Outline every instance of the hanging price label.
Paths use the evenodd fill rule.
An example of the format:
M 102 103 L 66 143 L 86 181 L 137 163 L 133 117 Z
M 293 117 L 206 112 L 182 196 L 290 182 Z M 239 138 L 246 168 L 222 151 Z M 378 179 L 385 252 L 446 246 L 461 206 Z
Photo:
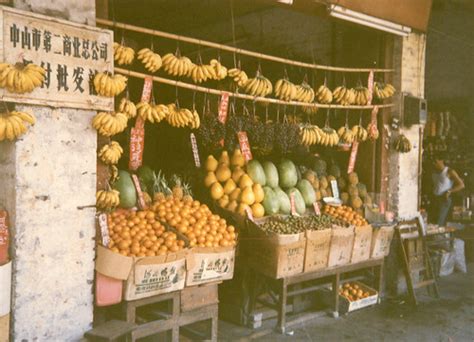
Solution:
M 228 113 L 229 99 L 229 93 L 225 92 L 223 92 L 221 98 L 220 105 L 219 103 L 218 120 L 223 124 L 225 124 L 227 117 Z
M 373 98 L 374 80 L 374 72 L 372 71 L 370 71 L 368 78 L 368 87 L 367 87 L 369 92 L 368 103 L 366 104 L 371 105 Z
M 98 221 L 101 234 L 102 244 L 103 246 L 108 248 L 109 247 L 110 239 L 108 224 L 108 218 L 106 213 L 101 213 L 98 217 Z
M 144 127 L 137 127 L 139 123 L 137 117 L 137 122 L 136 127 L 131 128 L 130 140 L 129 165 L 129 170 L 135 170 L 139 168 L 143 163 L 144 141 L 145 135 L 145 131 Z
M 291 194 L 290 192 L 290 199 L 291 211 L 291 215 L 297 215 L 296 208 L 294 193 L 293 191 Z
M 245 209 L 247 216 L 250 221 L 255 222 L 254 219 L 254 218 L 251 208 L 247 207 Z
M 378 106 L 374 106 L 373 110 L 372 108 L 371 117 L 371 122 L 376 124 L 377 122 L 377 116 L 379 109 L 379 107 Z
M 241 152 L 244 157 L 246 161 L 252 160 L 253 158 L 250 147 L 247 134 L 245 131 L 241 131 L 237 133 Z
M 352 147 L 348 165 L 348 168 L 347 172 L 348 174 L 354 171 L 356 161 L 358 150 L 359 142 L 354 142 L 352 145 Z
M 148 76 L 149 77 L 145 77 L 144 82 L 143 90 L 142 91 L 141 102 L 144 102 L 148 103 L 150 101 L 153 84 L 153 80 L 152 77 Z
M 194 133 L 191 133 L 190 135 L 192 150 L 196 168 L 200 168 L 201 165 L 200 160 L 197 143 L 196 137 Z
M 0 210 L 0 265 L 2 265 L 8 262 L 9 260 L 9 227 L 8 212 L 5 210 Z
M 320 208 L 318 203 L 316 200 L 313 204 L 314 211 L 316 215 L 320 216 L 321 214 Z
M 141 188 L 139 180 L 137 176 L 138 175 L 132 174 L 132 179 L 134 183 L 137 192 L 138 198 L 138 203 L 139 209 L 146 209 L 147 206 L 145 202 L 143 192 Z
M 333 179 L 332 181 L 331 179 L 331 187 L 333 195 L 334 198 L 339 199 L 340 195 L 339 196 L 339 191 L 337 182 L 338 181 Z
M 385 214 L 385 202 L 381 199 L 380 198 L 379 206 L 379 210 L 381 214 Z

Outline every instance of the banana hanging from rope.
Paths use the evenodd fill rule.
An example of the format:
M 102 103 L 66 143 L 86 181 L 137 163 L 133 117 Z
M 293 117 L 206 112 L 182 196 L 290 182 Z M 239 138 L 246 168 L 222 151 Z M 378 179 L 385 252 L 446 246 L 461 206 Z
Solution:
M 119 143 L 115 141 L 111 141 L 110 143 L 103 146 L 100 150 L 98 154 L 99 157 L 101 161 L 108 165 L 113 165 L 117 164 L 122 155 L 123 151 L 123 150 Z
M 110 73 L 97 73 L 93 81 L 95 89 L 99 95 L 109 97 L 113 97 L 118 95 L 124 91 L 127 85 L 127 81 L 128 79 L 124 76 L 119 74 L 113 75 L 108 74 Z
M 0 113 L 0 141 L 7 140 L 12 141 L 17 139 L 21 136 L 26 133 L 28 129 L 28 125 L 34 125 L 36 121 L 33 115 L 25 112 L 14 111 L 7 113 Z
M 131 48 L 119 43 L 115 42 L 114 42 L 113 46 L 114 52 L 114 59 L 117 63 L 119 65 L 128 65 L 132 64 L 133 61 L 135 56 L 135 51 Z
M 195 65 L 189 58 L 183 56 L 179 56 L 179 57 L 172 53 L 168 53 L 162 57 L 162 64 L 165 71 L 169 74 L 173 76 L 179 76 L 177 77 L 185 76 L 189 76 L 191 71 Z
M 126 129 L 128 120 L 127 116 L 125 114 L 118 112 L 98 112 L 94 117 L 92 121 L 93 127 L 102 135 L 108 137 L 115 135 L 122 132 Z
M 120 112 L 124 114 L 130 119 L 136 117 L 137 113 L 137 111 L 136 107 L 134 103 L 125 97 L 121 99 L 119 106 L 119 112 Z
M 0 63 L 0 88 L 6 88 L 9 92 L 22 94 L 31 92 L 36 88 L 41 86 L 45 79 L 46 69 L 32 63 L 27 64 L 21 63 L 17 63 L 13 65 L 6 63 Z
M 233 69 L 229 69 L 227 75 L 232 78 L 237 85 L 237 86 L 242 88 L 243 87 L 246 85 L 249 79 L 247 74 L 245 72 L 240 69 L 236 68 L 231 68 Z
M 97 191 L 96 196 L 96 207 L 102 210 L 111 210 L 117 207 L 120 203 L 120 192 L 114 189 L 110 190 L 101 190 Z
M 153 73 L 157 71 L 161 68 L 162 64 L 162 60 L 160 55 L 147 48 L 143 48 L 138 52 L 137 57 L 148 71 Z

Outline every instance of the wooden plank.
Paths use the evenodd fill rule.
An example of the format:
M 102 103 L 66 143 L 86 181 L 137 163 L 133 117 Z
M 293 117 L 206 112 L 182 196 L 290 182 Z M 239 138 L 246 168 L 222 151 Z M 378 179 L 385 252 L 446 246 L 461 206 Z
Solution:
M 218 284 L 208 284 L 200 286 L 188 287 L 181 291 L 181 311 L 189 311 L 201 307 L 213 304 L 217 304 L 219 302 L 218 295 Z
M 124 321 L 116 320 L 111 320 L 96 327 L 88 331 L 83 335 L 87 338 L 94 339 L 92 340 L 99 339 L 103 339 L 108 341 L 112 341 L 117 339 L 128 334 L 134 330 L 137 326 L 136 324 L 130 323 Z

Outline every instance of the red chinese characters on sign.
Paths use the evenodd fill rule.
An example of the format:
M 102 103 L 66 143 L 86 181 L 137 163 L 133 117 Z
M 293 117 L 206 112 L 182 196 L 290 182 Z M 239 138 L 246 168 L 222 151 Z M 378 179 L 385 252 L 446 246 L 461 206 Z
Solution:
M 192 150 L 195 163 L 196 168 L 200 168 L 201 164 L 199 155 L 196 137 L 194 133 L 191 133 L 190 135 Z
M 352 147 L 349 161 L 348 166 L 347 174 L 348 172 L 348 174 L 354 171 L 357 155 L 358 150 L 359 142 L 354 142 L 352 145 Z
M 8 262 L 9 260 L 9 229 L 8 212 L 5 210 L 0 210 L 0 265 L 2 265 Z
M 374 107 L 371 113 L 371 124 L 370 124 L 368 129 L 370 130 L 368 134 L 375 135 L 374 133 L 376 133 L 377 129 L 377 114 L 379 109 L 378 106 L 374 106 Z
M 253 158 L 250 147 L 247 134 L 245 131 L 241 131 L 237 133 L 241 152 L 244 157 L 246 161 L 252 160 Z
M 315 214 L 319 216 L 320 214 L 321 216 L 321 213 L 319 205 L 317 201 L 316 200 L 313 204 L 313 206 Z
M 144 198 L 143 192 L 141 188 L 139 180 L 137 176 L 138 175 L 133 174 L 132 177 L 137 193 L 138 197 L 138 203 L 139 209 L 146 209 L 147 206 L 145 201 Z
M 225 124 L 227 118 L 229 102 L 229 93 L 225 92 L 223 92 L 221 98 L 220 104 L 219 106 L 218 119 L 221 123 Z
M 130 141 L 130 150 L 129 169 L 134 170 L 138 169 L 142 164 L 143 160 L 144 144 L 145 132 L 144 125 L 143 121 L 138 117 L 135 127 L 131 128 Z
M 98 216 L 98 221 L 101 234 L 102 241 L 102 245 L 105 247 L 109 248 L 110 239 L 108 225 L 108 218 L 106 213 L 103 213 Z
M 374 79 L 374 72 L 372 71 L 370 71 L 368 78 L 368 90 L 369 92 L 368 105 L 371 105 L 373 98 Z
M 153 84 L 153 80 L 152 77 L 146 77 L 144 81 L 144 86 L 142 91 L 141 102 L 146 102 L 148 103 L 150 101 Z

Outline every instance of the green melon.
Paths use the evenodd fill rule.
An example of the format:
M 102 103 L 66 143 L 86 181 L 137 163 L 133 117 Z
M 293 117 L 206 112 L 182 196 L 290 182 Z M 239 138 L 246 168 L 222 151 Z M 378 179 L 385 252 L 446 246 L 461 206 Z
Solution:
M 285 214 L 287 215 L 291 213 L 291 205 L 290 200 L 288 196 L 281 188 L 277 187 L 274 190 L 279 202 L 279 211 L 281 214 Z
M 264 170 L 262 166 L 258 160 L 252 159 L 254 160 L 249 161 L 247 165 L 247 173 L 253 181 L 255 183 L 257 183 L 263 186 L 267 185 L 266 184 L 266 176 Z
M 278 187 L 279 181 L 278 169 L 276 167 L 272 162 L 268 161 L 264 161 L 262 164 L 265 173 L 266 181 L 266 185 L 272 187 L 270 188 L 274 188 Z
M 280 205 L 277 195 L 275 193 L 272 188 L 266 186 L 263 188 L 264 192 L 264 199 L 262 203 L 263 206 L 265 211 L 265 215 L 273 215 L 278 213 Z
M 316 195 L 313 187 L 309 181 L 305 179 L 303 179 L 299 181 L 297 185 L 297 189 L 301 192 L 301 196 L 302 195 L 306 206 L 311 206 L 316 200 Z
M 282 188 L 291 188 L 295 186 L 297 184 L 298 178 L 297 170 L 295 165 L 292 161 L 285 159 L 284 159 L 279 163 L 278 167 L 279 175 L 279 183 Z
M 296 188 L 291 188 L 286 191 L 287 194 L 289 198 L 291 198 L 291 194 L 294 194 L 295 208 L 297 213 L 301 215 L 305 214 L 306 208 L 306 207 L 304 199 L 302 195 L 298 189 Z
M 128 172 L 123 170 L 118 170 L 118 180 L 113 184 L 113 188 L 120 192 L 120 207 L 125 208 L 131 208 L 135 206 L 137 199 L 137 195 L 135 187 L 131 176 Z

